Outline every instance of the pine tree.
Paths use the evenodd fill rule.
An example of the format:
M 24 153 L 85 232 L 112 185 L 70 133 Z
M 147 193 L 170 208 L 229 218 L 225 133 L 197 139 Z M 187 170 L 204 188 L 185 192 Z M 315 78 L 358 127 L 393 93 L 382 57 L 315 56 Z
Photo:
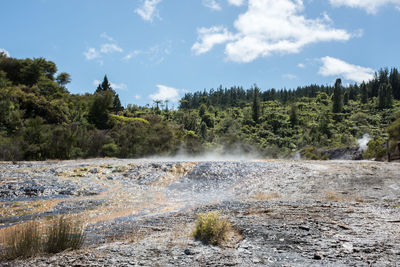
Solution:
M 361 103 L 363 104 L 367 104 L 368 102 L 368 93 L 366 84 L 363 82 L 361 86 Z
M 335 83 L 333 97 L 333 103 L 332 112 L 335 113 L 341 113 L 343 109 L 343 101 L 342 90 L 341 79 L 337 79 Z
M 400 75 L 397 69 L 395 68 L 393 68 L 390 73 L 389 80 L 392 87 L 392 90 L 394 99 L 399 100 L 400 100 Z
M 256 86 L 253 90 L 253 96 L 252 113 L 252 117 L 253 121 L 257 123 L 259 122 L 260 112 L 259 94 L 259 90 Z

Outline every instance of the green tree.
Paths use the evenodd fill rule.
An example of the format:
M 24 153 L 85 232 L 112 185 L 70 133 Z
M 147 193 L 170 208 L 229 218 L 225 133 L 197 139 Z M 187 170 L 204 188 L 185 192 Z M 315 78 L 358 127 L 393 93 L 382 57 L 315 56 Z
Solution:
M 361 95 L 360 99 L 362 104 L 367 104 L 368 102 L 368 93 L 366 84 L 363 82 L 361 85 Z
M 341 79 L 337 79 L 335 83 L 333 95 L 333 101 L 332 112 L 335 113 L 341 113 L 343 109 L 343 103 L 342 88 Z
M 253 95 L 252 112 L 252 118 L 255 123 L 257 123 L 259 122 L 260 114 L 260 109 L 259 94 L 259 90 L 256 86 L 253 90 Z
M 293 104 L 290 109 L 290 122 L 292 126 L 293 127 L 298 124 L 298 120 L 297 107 L 295 104 Z
M 113 93 L 110 91 L 104 91 L 106 92 L 96 93 L 94 96 L 94 100 L 91 106 L 90 107 L 88 115 L 89 122 L 90 122 L 95 125 L 98 129 L 108 129 L 110 126 L 108 122 L 109 120 L 109 112 L 112 110 L 113 106 Z
M 204 141 L 205 139 L 206 141 L 207 135 L 207 126 L 205 122 L 204 121 L 201 123 L 200 130 L 200 134 Z
M 378 108 L 382 109 L 392 107 L 393 103 L 393 101 L 392 88 L 390 84 L 384 84 L 386 83 L 382 84 L 381 85 L 378 92 Z
M 57 83 L 61 86 L 65 86 L 67 84 L 71 82 L 71 78 L 70 74 L 66 73 L 67 72 L 63 72 L 59 74 L 56 78 Z

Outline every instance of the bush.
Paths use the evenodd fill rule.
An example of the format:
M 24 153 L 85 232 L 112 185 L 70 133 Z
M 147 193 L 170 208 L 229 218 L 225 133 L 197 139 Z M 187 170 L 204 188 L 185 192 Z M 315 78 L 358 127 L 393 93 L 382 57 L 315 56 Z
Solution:
M 196 227 L 193 233 L 194 238 L 203 242 L 206 244 L 219 245 L 226 239 L 226 236 L 229 231 L 231 227 L 229 222 L 224 219 L 220 218 L 220 214 L 217 210 L 212 212 L 198 214 L 198 219 Z
M 44 250 L 48 253 L 57 253 L 63 251 L 67 249 L 77 249 L 81 247 L 83 243 L 84 239 L 84 229 L 81 223 L 61 216 L 60 218 L 54 219 L 50 227 L 48 228 L 46 237 Z

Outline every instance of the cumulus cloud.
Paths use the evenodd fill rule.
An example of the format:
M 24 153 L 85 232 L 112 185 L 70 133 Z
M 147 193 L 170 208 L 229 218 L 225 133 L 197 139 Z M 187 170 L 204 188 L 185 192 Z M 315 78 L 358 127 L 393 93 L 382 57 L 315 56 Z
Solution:
M 213 26 L 215 27 L 207 28 L 202 28 L 198 29 L 198 38 L 200 41 L 195 43 L 192 47 L 192 50 L 197 54 L 202 54 L 207 52 L 212 49 L 215 45 L 224 43 L 228 41 L 236 39 L 235 38 L 235 36 L 222 26 Z
M 84 51 L 84 56 L 85 56 L 87 60 L 92 60 L 98 58 L 102 57 L 101 56 L 99 52 L 94 48 L 89 48 L 85 53 Z
M 300 68 L 305 68 L 306 67 L 305 64 L 301 63 L 299 63 L 296 65 Z
M 228 3 L 235 6 L 239 6 L 243 5 L 244 1 L 245 0 L 228 0 Z
M 339 59 L 327 56 L 320 59 L 322 63 L 322 65 L 319 70 L 319 74 L 326 76 L 336 76 L 336 77 L 340 76 L 345 78 L 345 79 L 360 83 L 371 80 L 374 76 L 374 70 L 370 68 L 363 67 L 351 64 Z
M 157 5 L 163 0 L 145 0 L 142 5 L 142 6 L 136 9 L 135 12 L 137 14 L 144 20 L 147 21 L 152 22 L 154 17 L 158 17 L 159 15 L 158 16 Z
M 342 6 L 346 6 L 354 8 L 360 8 L 366 10 L 368 13 L 373 14 L 377 13 L 380 7 L 391 4 L 395 5 L 395 7 L 400 8 L 400 0 L 330 0 L 331 5 L 332 5 L 336 7 Z
M 153 100 L 159 100 L 163 101 L 167 100 L 172 102 L 176 102 L 178 101 L 180 97 L 179 94 L 180 90 L 178 89 L 177 89 L 163 85 L 156 85 L 156 86 L 158 89 L 159 90 L 155 93 L 150 95 L 149 97 Z
M 123 52 L 123 49 L 118 46 L 118 45 L 110 43 L 106 44 L 101 45 L 100 52 L 106 54 L 112 53 L 115 52 Z
M 221 10 L 221 7 L 219 3 L 215 0 L 203 0 L 202 2 L 204 6 L 205 6 L 213 10 L 217 10 L 217 11 Z
M 334 41 L 347 41 L 353 36 L 345 30 L 332 28 L 330 20 L 325 15 L 321 18 L 313 19 L 306 18 L 303 14 L 304 8 L 302 0 L 248 0 L 248 10 L 239 16 L 234 23 L 236 33 L 232 33 L 220 26 L 216 27 L 198 29 L 198 41 L 192 46 L 192 50 L 197 54 L 201 54 L 210 50 L 217 44 L 226 43 L 225 50 L 228 59 L 237 62 L 250 62 L 260 57 L 265 57 L 275 53 L 283 54 L 288 53 L 299 53 L 304 46 L 314 43 Z
M 0 53 L 3 53 L 7 56 L 5 57 L 10 57 L 10 53 L 6 50 L 2 48 L 0 48 Z

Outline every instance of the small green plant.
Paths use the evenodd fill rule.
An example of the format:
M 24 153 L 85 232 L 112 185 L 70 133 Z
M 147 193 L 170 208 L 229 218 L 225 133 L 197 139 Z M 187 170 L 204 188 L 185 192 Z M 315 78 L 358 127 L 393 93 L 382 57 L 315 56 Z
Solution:
M 2 258 L 9 259 L 23 258 L 27 258 L 36 255 L 40 250 L 41 241 L 38 222 L 32 221 L 27 223 L 20 225 L 14 227 L 9 230 L 3 232 L 3 244 L 5 248 L 2 252 Z
M 231 228 L 230 223 L 226 219 L 220 218 L 220 213 L 217 211 L 213 211 L 211 212 L 198 214 L 198 219 L 197 224 L 193 233 L 194 238 L 203 242 L 206 244 L 216 245 L 220 245 L 226 238 L 227 234 Z
M 47 230 L 44 247 L 44 251 L 48 253 L 57 253 L 63 251 L 67 249 L 77 249 L 81 247 L 83 243 L 84 239 L 84 229 L 82 225 L 79 221 L 75 221 L 62 216 L 54 220 Z

